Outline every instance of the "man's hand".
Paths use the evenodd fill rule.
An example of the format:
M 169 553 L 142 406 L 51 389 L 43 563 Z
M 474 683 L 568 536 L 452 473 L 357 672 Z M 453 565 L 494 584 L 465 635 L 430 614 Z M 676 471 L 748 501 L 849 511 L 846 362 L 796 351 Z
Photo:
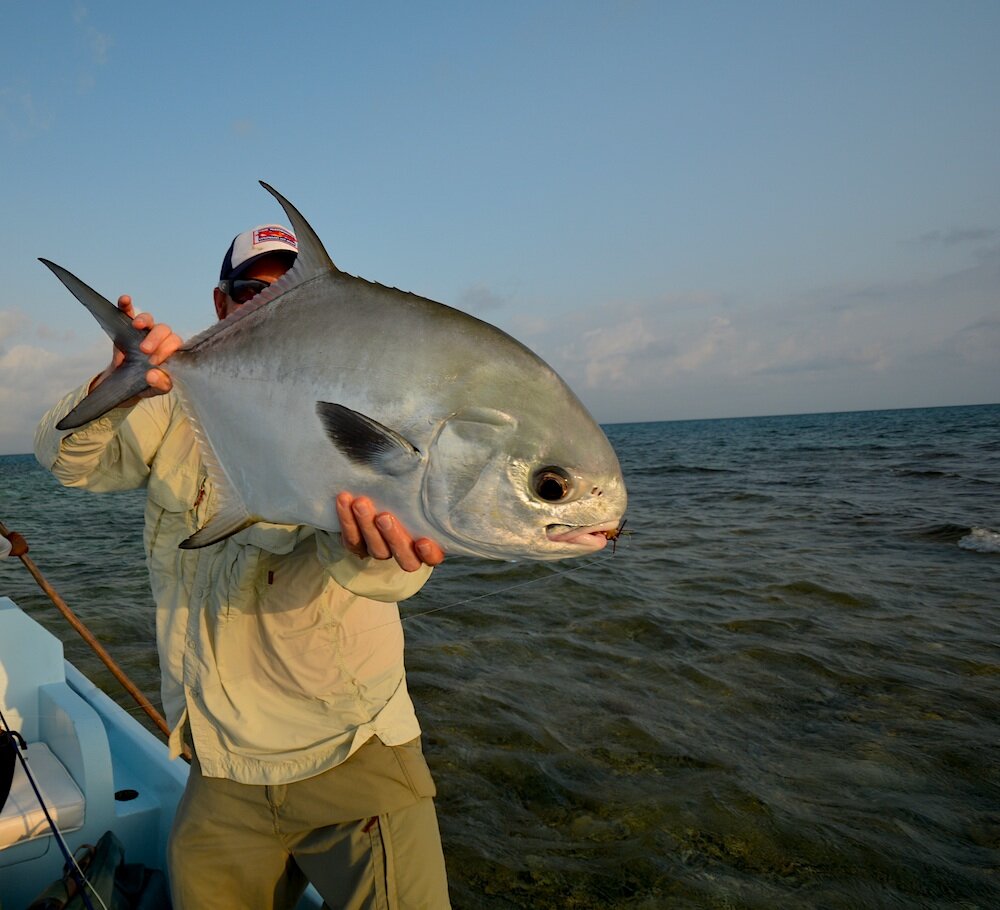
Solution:
M 22 535 L 16 532 L 10 531 L 4 536 L 9 543 L 10 547 L 10 556 L 19 557 L 28 553 L 29 549 L 28 543 Z
M 124 408 L 134 406 L 141 398 L 164 394 L 170 391 L 172 384 L 169 374 L 162 370 L 156 368 L 183 345 L 182 339 L 165 324 L 156 324 L 152 316 L 147 313 L 135 314 L 130 295 L 122 295 L 118 301 L 118 308 L 132 319 L 132 323 L 135 328 L 141 330 L 150 329 L 149 333 L 140 345 L 140 349 L 149 356 L 149 362 L 152 368 L 146 373 L 146 380 L 150 388 L 134 398 L 121 403 Z M 115 346 L 111 363 L 91 384 L 89 391 L 93 390 L 124 362 L 124 354 Z
M 407 572 L 417 571 L 422 565 L 435 566 L 443 561 L 445 554 L 439 545 L 428 538 L 421 538 L 415 541 L 404 527 L 390 512 L 377 513 L 371 500 L 365 496 L 356 497 L 344 491 L 337 496 L 336 504 L 344 546 L 358 558 L 393 559 Z

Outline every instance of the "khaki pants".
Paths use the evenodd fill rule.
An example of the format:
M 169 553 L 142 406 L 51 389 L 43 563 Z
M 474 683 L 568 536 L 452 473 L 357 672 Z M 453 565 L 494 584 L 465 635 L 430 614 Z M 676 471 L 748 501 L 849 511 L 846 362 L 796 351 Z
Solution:
M 374 738 L 342 765 L 310 779 L 282 786 L 245 785 L 222 779 L 202 777 L 196 759 L 170 835 L 169 857 L 174 910 L 283 910 L 294 907 L 309 881 L 321 893 L 325 906 L 337 910 L 446 910 L 450 907 L 443 856 L 432 797 L 435 790 L 417 741 L 398 747 L 387 747 Z M 368 807 L 362 815 L 355 814 L 361 804 Z

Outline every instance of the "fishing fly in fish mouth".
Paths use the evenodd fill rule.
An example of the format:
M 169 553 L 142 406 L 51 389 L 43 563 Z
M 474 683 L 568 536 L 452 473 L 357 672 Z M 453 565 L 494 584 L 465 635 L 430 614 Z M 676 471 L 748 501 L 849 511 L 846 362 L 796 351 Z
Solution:
M 563 380 L 533 352 L 493 326 L 440 303 L 348 275 L 336 267 L 313 230 L 294 206 L 265 184 L 286 211 L 298 240 L 300 253 L 287 273 L 252 275 L 215 292 L 220 322 L 188 341 L 163 364 L 195 429 L 210 476 L 225 506 L 181 545 L 190 549 L 214 543 L 260 521 L 337 531 L 340 525 L 331 490 L 350 490 L 370 495 L 379 507 L 399 517 L 413 536 L 438 540 L 446 552 L 498 559 L 559 559 L 590 553 L 606 545 L 624 517 L 627 496 L 618 460 L 605 434 Z M 77 428 L 143 391 L 150 362 L 140 347 L 144 336 L 111 303 L 60 266 L 42 260 L 95 316 L 125 354 L 125 363 L 59 423 L 61 429 Z

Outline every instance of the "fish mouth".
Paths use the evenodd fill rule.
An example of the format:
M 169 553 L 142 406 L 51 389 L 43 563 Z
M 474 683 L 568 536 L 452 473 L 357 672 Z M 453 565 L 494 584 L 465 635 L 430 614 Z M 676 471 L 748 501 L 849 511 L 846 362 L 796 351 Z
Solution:
M 580 527 L 575 527 L 559 524 L 554 524 L 546 526 L 546 535 L 550 541 L 557 543 L 575 545 L 582 550 L 588 550 L 597 551 L 606 546 L 609 540 L 608 533 L 616 531 L 619 526 L 618 522 L 607 522 L 602 524 Z

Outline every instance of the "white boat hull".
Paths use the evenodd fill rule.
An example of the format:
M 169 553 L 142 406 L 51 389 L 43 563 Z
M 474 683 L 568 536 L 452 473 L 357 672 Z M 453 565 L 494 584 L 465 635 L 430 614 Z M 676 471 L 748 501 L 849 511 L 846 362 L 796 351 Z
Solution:
M 27 754 L 29 769 L 32 764 L 30 743 L 44 742 L 73 779 L 85 799 L 84 824 L 64 837 L 71 851 L 83 844 L 95 844 L 104 832 L 112 829 L 126 847 L 126 860 L 165 870 L 167 841 L 174 813 L 187 779 L 188 767 L 183 761 L 169 761 L 167 747 L 63 658 L 62 643 L 18 608 L 9 598 L 0 597 L 0 705 L 11 728 L 20 732 L 29 744 Z M 47 832 L 0 848 L 0 906 L 14 910 L 27 906 L 49 883 L 59 877 L 65 861 L 53 836 Z
M 85 801 L 82 826 L 63 834 L 71 852 L 84 844 L 96 844 L 104 832 L 112 829 L 125 847 L 125 860 L 167 871 L 167 843 L 176 808 L 185 786 L 189 768 L 184 760 L 169 760 L 167 746 L 63 658 L 62 642 L 25 614 L 10 598 L 0 596 L 0 706 L 9 725 L 28 741 L 27 764 L 32 765 L 31 743 L 44 743 L 76 784 Z M 20 834 L 9 804 L 0 821 L 0 831 L 6 831 L 6 846 L 0 839 L 0 906 L 5 910 L 21 910 L 61 875 L 65 859 L 46 825 L 29 837 L 27 825 Z M 320 907 L 318 894 L 310 887 L 298 907 Z

